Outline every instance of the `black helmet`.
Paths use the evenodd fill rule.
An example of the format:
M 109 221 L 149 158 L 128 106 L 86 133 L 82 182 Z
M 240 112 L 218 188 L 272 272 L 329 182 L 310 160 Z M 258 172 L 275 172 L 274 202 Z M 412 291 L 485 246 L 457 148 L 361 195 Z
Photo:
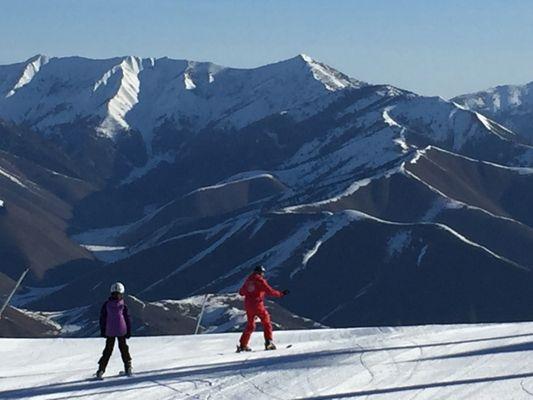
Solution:
M 257 273 L 265 273 L 266 271 L 266 270 L 262 265 L 258 265 L 254 268 L 254 272 Z

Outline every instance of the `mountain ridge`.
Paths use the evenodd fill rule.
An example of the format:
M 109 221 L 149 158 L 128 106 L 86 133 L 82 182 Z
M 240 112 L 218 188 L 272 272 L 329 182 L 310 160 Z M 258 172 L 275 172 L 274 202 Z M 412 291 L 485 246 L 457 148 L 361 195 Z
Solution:
M 358 81 L 302 54 L 286 61 L 252 69 L 231 69 L 203 63 L 165 59 L 116 58 L 108 60 L 52 59 L 41 68 L 36 76 L 7 99 L 0 100 L 0 116 L 6 116 L 20 104 L 26 109 L 10 120 L 15 144 L 7 143 L 25 162 L 0 153 L 0 199 L 8 199 L 0 223 L 33 212 L 27 188 L 41 187 L 49 193 L 42 207 L 52 209 L 58 198 L 64 199 L 58 235 L 65 241 L 67 266 L 42 265 L 29 283 L 57 287 L 31 303 L 34 309 L 53 310 L 82 307 L 105 295 L 110 281 L 123 280 L 131 294 L 152 301 L 234 291 L 257 262 L 266 264 L 272 285 L 294 289 L 294 294 L 281 301 L 293 312 L 331 326 L 433 323 L 515 321 L 532 317 L 533 297 L 527 287 L 533 283 L 529 260 L 533 257 L 533 214 L 526 204 L 533 200 L 532 182 L 533 148 L 516 132 L 476 111 L 438 97 L 426 97 L 389 85 L 375 85 Z M 23 267 L 22 257 L 40 259 L 36 247 L 7 232 L 19 259 L 6 251 L 10 279 Z M 39 164 L 76 175 L 76 183 L 52 172 L 43 177 Z M 36 138 L 17 127 L 19 116 Z M 33 152 L 19 150 L 24 142 Z M 23 203 L 23 211 L 12 207 Z M 109 130 L 108 137 L 97 129 Z
M 509 128 L 522 136 L 529 144 L 533 144 L 533 130 L 531 127 L 533 123 L 533 82 L 520 85 L 501 85 L 484 90 L 458 96 L 451 100 L 464 106 L 469 109 L 479 112 Z

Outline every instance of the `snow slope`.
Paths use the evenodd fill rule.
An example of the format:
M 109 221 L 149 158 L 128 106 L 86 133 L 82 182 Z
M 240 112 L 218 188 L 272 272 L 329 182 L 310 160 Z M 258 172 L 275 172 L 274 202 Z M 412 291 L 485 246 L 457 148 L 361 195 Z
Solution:
M 0 365 L 0 398 L 5 399 L 115 399 L 118 395 L 122 399 L 338 399 L 356 398 L 385 399 L 526 399 L 533 395 L 533 375 L 531 359 L 533 323 L 512 324 L 437 326 L 394 328 L 366 328 L 311 331 L 295 331 L 277 332 L 276 337 L 281 349 L 275 352 L 260 351 L 247 354 L 237 354 L 232 351 L 239 334 L 226 334 L 133 338 L 130 343 L 136 374 L 133 378 L 116 377 L 121 368 L 119 355 L 114 354 L 108 368 L 108 378 L 102 382 L 91 381 L 103 343 L 102 339 L 0 339 L 0 354 L 3 361 Z M 261 336 L 256 333 L 251 344 L 258 349 L 261 344 Z M 284 348 L 288 344 L 293 344 L 293 348 Z

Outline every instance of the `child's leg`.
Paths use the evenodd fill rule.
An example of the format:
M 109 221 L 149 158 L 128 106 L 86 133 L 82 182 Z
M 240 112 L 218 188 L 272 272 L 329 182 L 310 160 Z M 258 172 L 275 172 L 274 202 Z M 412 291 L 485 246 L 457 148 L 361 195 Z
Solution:
M 131 358 L 128 345 L 127 345 L 125 336 L 121 336 L 123 337 L 118 337 L 118 344 L 121 354 L 122 360 L 124 364 L 126 370 L 131 367 Z
M 102 355 L 99 361 L 98 360 L 99 368 L 101 371 L 105 371 L 106 368 L 110 358 L 112 354 L 115 341 L 115 337 L 107 337 L 106 340 L 106 344 Z

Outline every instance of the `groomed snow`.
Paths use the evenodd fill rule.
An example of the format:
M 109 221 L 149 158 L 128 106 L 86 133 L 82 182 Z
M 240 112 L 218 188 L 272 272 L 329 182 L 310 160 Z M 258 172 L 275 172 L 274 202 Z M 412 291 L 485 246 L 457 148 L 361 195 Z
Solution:
M 239 334 L 225 334 L 132 338 L 129 343 L 136 375 L 130 378 L 116 376 L 121 367 L 120 357 L 115 351 L 107 371 L 107 379 L 101 382 L 90 380 L 103 346 L 103 339 L 0 339 L 0 398 L 5 399 L 151 399 L 306 399 L 313 400 L 361 398 L 380 399 L 528 399 L 533 393 L 533 365 L 531 361 L 533 323 L 439 326 L 392 328 L 370 328 L 275 332 L 279 351 L 236 354 L 233 350 Z M 257 332 L 252 338 L 252 346 L 259 350 L 263 339 Z

